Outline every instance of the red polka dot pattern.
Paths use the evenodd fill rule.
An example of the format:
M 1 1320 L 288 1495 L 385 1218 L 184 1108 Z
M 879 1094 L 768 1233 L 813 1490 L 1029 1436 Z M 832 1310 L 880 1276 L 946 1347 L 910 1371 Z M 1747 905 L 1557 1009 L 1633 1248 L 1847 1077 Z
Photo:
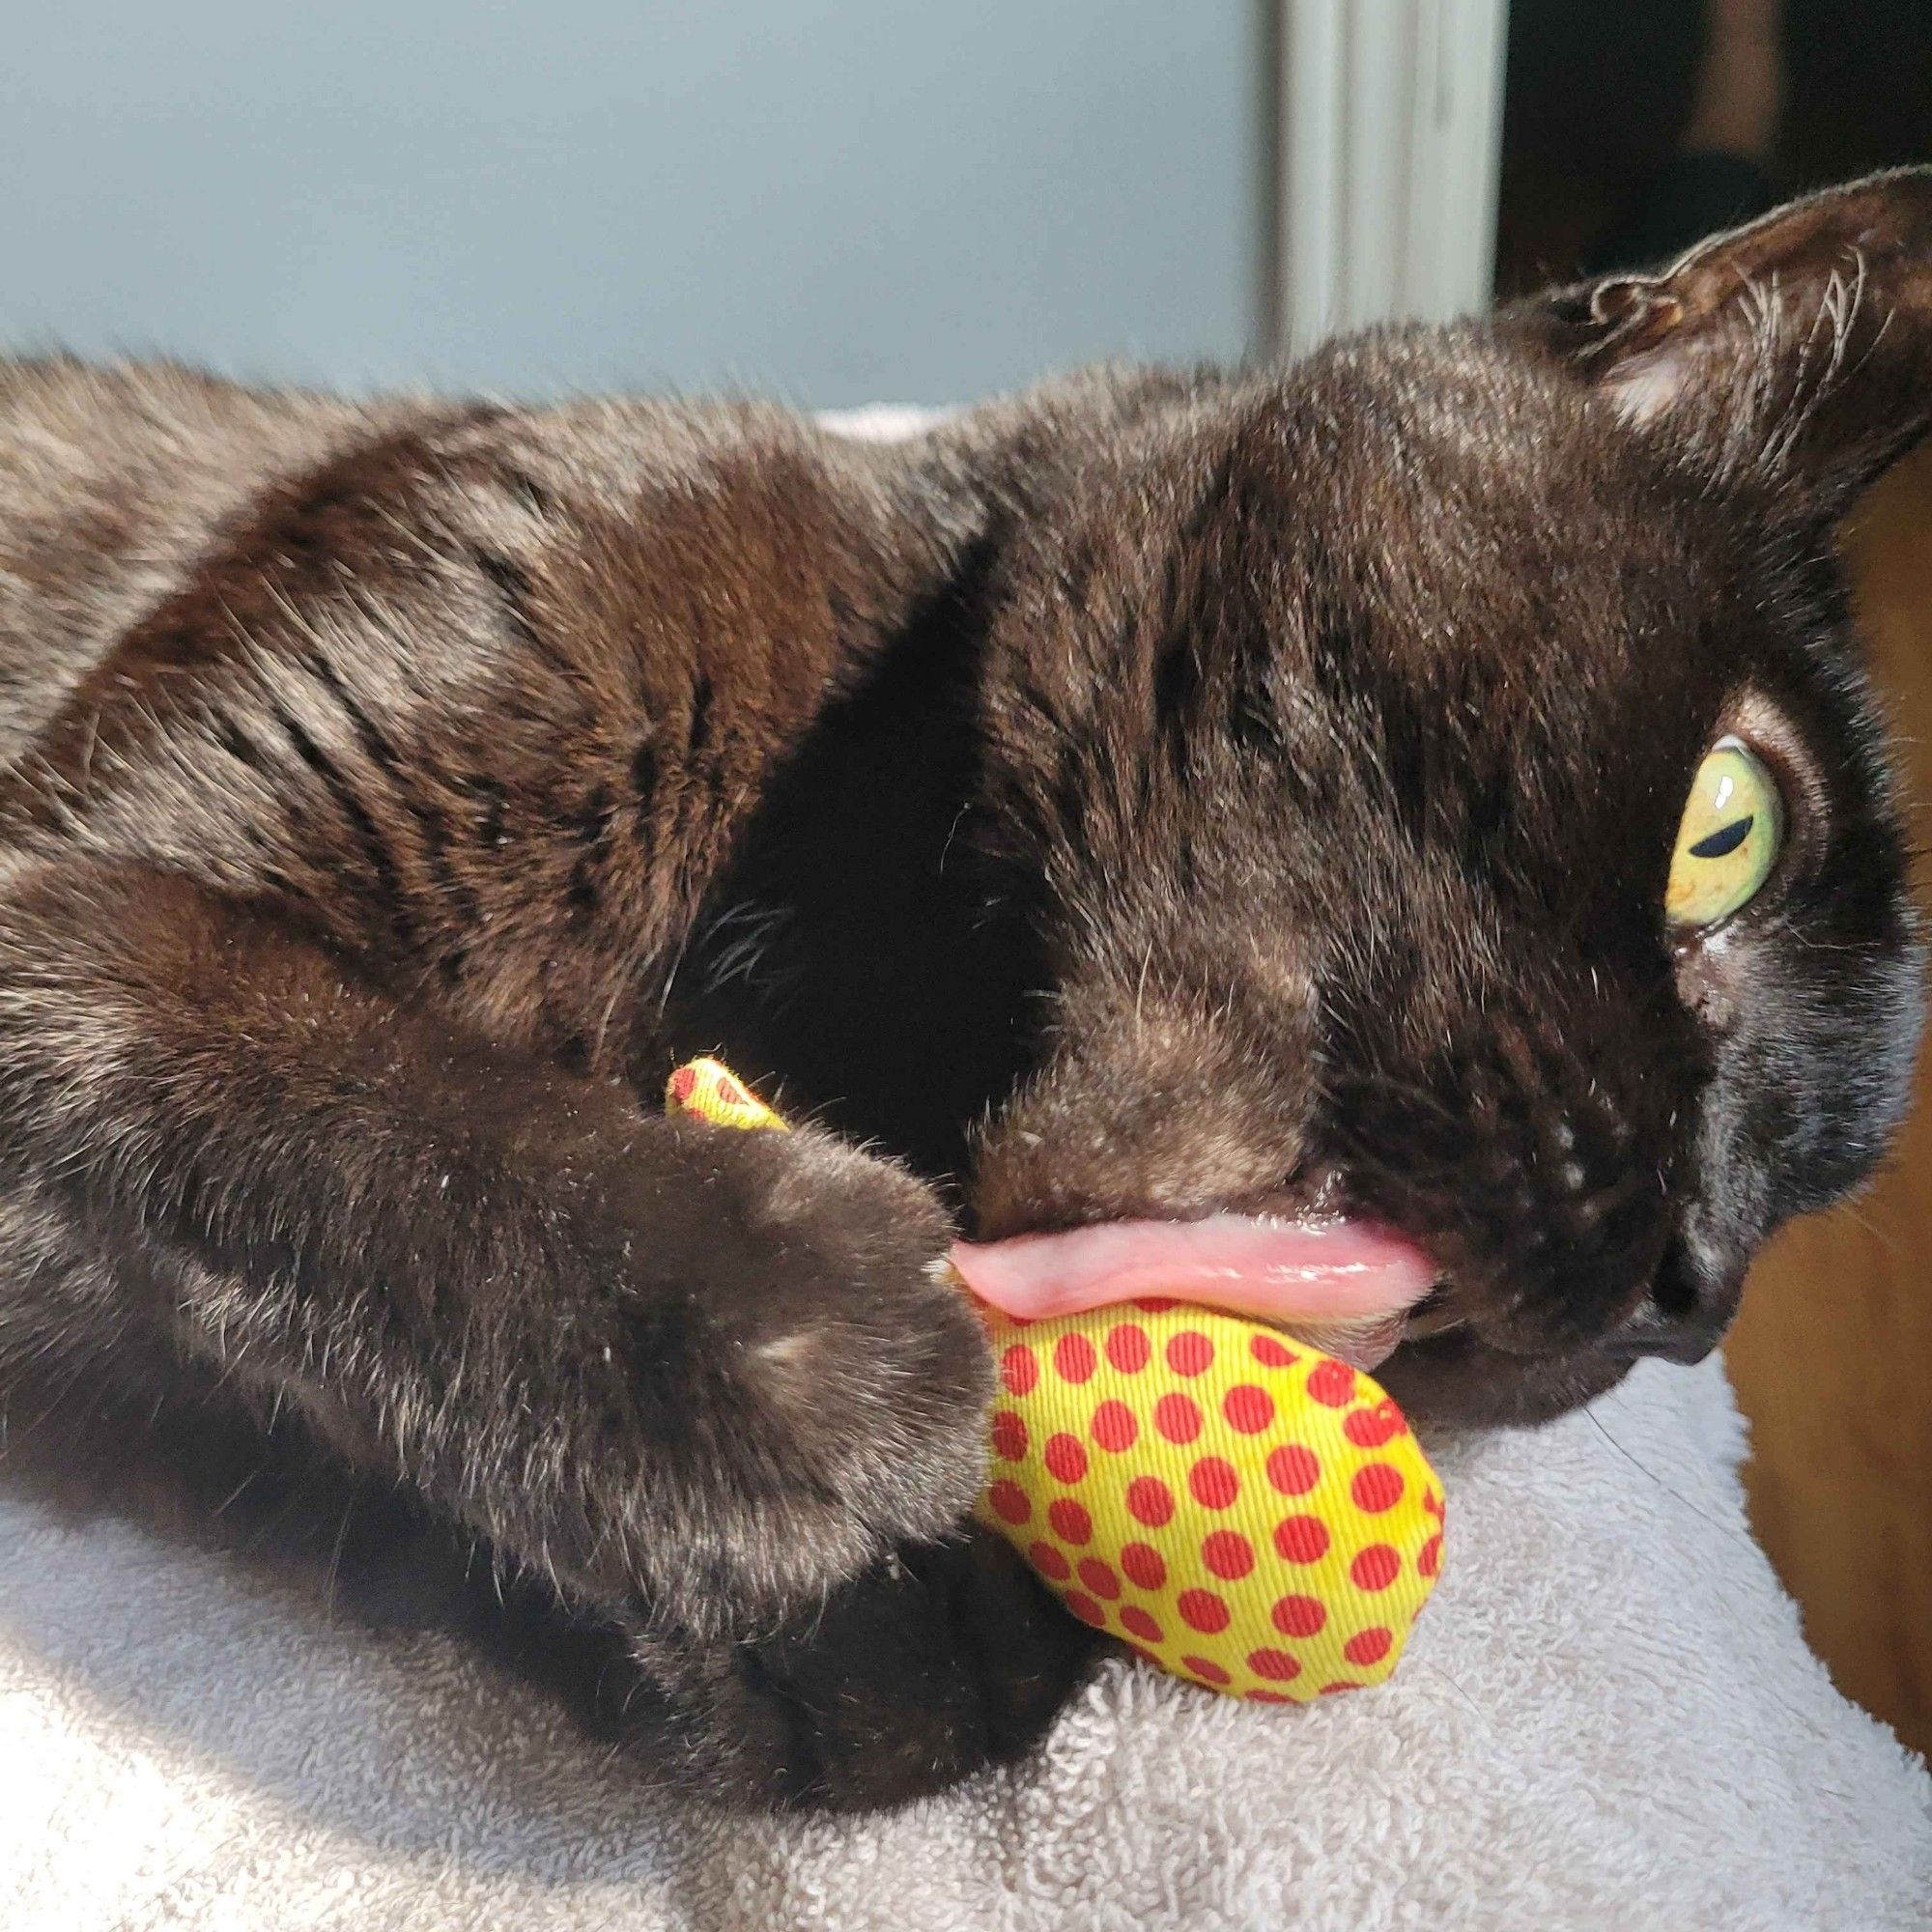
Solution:
M 1214 1353 L 1213 1345 L 1206 1335 L 1195 1329 L 1187 1329 L 1172 1337 L 1165 1347 L 1165 1360 L 1170 1370 L 1177 1375 L 1191 1378 L 1203 1374 L 1211 1364 Z
M 1264 1466 L 1267 1480 L 1274 1489 L 1285 1495 L 1300 1496 L 1313 1490 L 1321 1478 L 1321 1464 L 1313 1451 L 1301 1444 L 1285 1444 L 1271 1451 Z
M 1347 1364 L 1331 1359 L 1321 1362 L 1308 1377 L 1306 1386 L 1308 1395 L 1315 1401 L 1330 1407 L 1343 1407 L 1353 1399 L 1356 1387 L 1356 1372 Z
M 1040 1321 L 1024 1330 L 986 1311 L 1003 1386 L 991 1417 L 994 1472 L 982 1514 L 1015 1543 L 1073 1614 L 1196 1683 L 1258 1703 L 1302 1702 L 1382 1680 L 1397 1664 L 1411 1623 L 1441 1569 L 1440 1493 L 1399 1409 L 1367 1376 L 1291 1339 L 1196 1305 L 1148 1298 L 1129 1306 Z
M 1384 1543 L 1366 1548 L 1355 1556 L 1350 1568 L 1350 1578 L 1362 1591 L 1378 1592 L 1387 1588 L 1401 1572 L 1401 1556 L 1397 1550 Z
M 1273 1540 L 1276 1550 L 1286 1561 L 1300 1565 L 1311 1565 L 1321 1561 L 1330 1548 L 1331 1538 L 1326 1525 L 1321 1518 L 1310 1515 L 1296 1515 L 1285 1518 L 1274 1527 Z
M 1069 1498 L 1059 1498 L 1050 1504 L 1047 1514 L 1049 1524 L 1055 1536 L 1065 1544 L 1084 1545 L 1091 1541 L 1093 1531 L 1090 1514 L 1082 1504 Z
M 1259 1677 L 1285 1682 L 1299 1676 L 1302 1667 L 1298 1659 L 1289 1652 L 1274 1647 L 1262 1647 L 1249 1652 L 1245 1661 L 1249 1669 Z
M 1077 1567 L 1077 1573 L 1081 1581 L 1094 1596 L 1111 1601 L 1120 1597 L 1122 1590 L 1121 1581 L 1109 1565 L 1097 1557 L 1081 1559 Z
M 1227 1628 L 1232 1616 L 1226 1603 L 1216 1592 L 1199 1588 L 1182 1590 L 1177 1599 L 1177 1606 L 1183 1621 L 1196 1631 L 1212 1634 Z
M 1063 1582 L 1069 1580 L 1072 1574 L 1072 1567 L 1065 1555 L 1051 1544 L 1042 1540 L 1037 1540 L 1027 1546 L 1025 1553 L 1027 1560 L 1040 1576 L 1050 1581 Z
M 1088 1460 L 1084 1446 L 1073 1436 L 1063 1432 L 1052 1435 L 1045 1446 L 1043 1459 L 1048 1469 L 1059 1482 L 1077 1485 L 1087 1473 Z
M 1327 1622 L 1327 1607 L 1316 1599 L 1298 1595 L 1287 1595 L 1278 1600 L 1271 1608 L 1271 1619 L 1276 1629 L 1285 1634 L 1300 1637 L 1312 1636 L 1321 1631 Z
M 1266 1391 L 1256 1384 L 1241 1383 L 1229 1390 L 1222 1400 L 1222 1413 L 1230 1427 L 1245 1435 L 1255 1435 L 1265 1429 L 1275 1417 L 1275 1403 Z
M 1217 1530 L 1206 1537 L 1202 1544 L 1202 1560 L 1211 1575 L 1225 1580 L 1236 1580 L 1247 1575 L 1254 1567 L 1256 1558 L 1253 1545 L 1238 1531 Z
M 1393 1640 L 1391 1632 L 1385 1628 L 1376 1627 L 1358 1633 L 1344 1645 L 1344 1655 L 1352 1664 L 1363 1665 L 1378 1662 L 1387 1655 Z
M 1198 1405 L 1189 1396 L 1176 1392 L 1164 1395 L 1154 1404 L 1153 1416 L 1156 1431 L 1171 1443 L 1183 1444 L 1191 1442 L 1199 1436 L 1203 1424 L 1202 1413 Z
M 1400 1410 L 1392 1401 L 1386 1399 L 1373 1406 L 1351 1410 L 1344 1421 L 1344 1433 L 1350 1443 L 1362 1448 L 1377 1448 L 1406 1431 L 1406 1423 Z
M 1231 1506 L 1238 1495 L 1240 1479 L 1232 1464 L 1221 1457 L 1208 1456 L 1197 1461 L 1189 1471 L 1188 1484 L 1191 1494 L 1205 1508 L 1223 1510 Z
M 1028 1521 L 1032 1515 L 1032 1503 L 1024 1490 L 1011 1480 L 1002 1479 L 988 1488 L 987 1496 L 991 1508 L 1003 1522 L 1015 1525 Z
M 1357 1507 L 1366 1513 L 1378 1514 L 1392 1508 L 1403 1494 L 1405 1484 L 1401 1473 L 1387 1463 L 1375 1463 L 1357 1471 L 1351 1480 L 1350 1493 Z
M 1094 1375 L 1098 1360 L 1093 1344 L 1084 1334 L 1075 1332 L 1061 1335 L 1055 1344 L 1053 1357 L 1055 1371 L 1063 1380 L 1077 1385 L 1086 1383 Z

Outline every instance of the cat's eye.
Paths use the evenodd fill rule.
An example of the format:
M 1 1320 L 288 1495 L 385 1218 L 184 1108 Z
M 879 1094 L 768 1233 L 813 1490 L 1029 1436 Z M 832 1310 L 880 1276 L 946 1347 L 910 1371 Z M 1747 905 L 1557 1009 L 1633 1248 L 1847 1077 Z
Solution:
M 1775 865 L 1785 838 L 1785 807 L 1773 773 L 1738 738 L 1726 737 L 1714 746 L 1699 765 L 1679 828 L 1664 897 L 1667 924 L 1679 930 L 1710 927 L 1734 915 L 1759 893 Z

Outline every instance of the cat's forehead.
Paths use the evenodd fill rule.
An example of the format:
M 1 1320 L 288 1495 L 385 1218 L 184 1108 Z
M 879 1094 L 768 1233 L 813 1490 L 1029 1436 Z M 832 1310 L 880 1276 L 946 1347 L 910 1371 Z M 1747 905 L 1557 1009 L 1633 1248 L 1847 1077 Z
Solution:
M 1778 647 L 1762 616 L 1775 548 L 1754 506 L 1717 494 L 1548 373 L 1481 338 L 1440 336 L 1345 345 L 1258 399 L 1227 460 L 1248 472 L 1257 510 L 1245 537 L 1288 567 L 1249 571 L 1272 605 L 1264 620 L 1275 637 L 1367 699 L 1399 688 L 1474 696 L 1509 730 L 1620 730 L 1648 710 L 1710 710 L 1752 671 L 1752 653 Z
M 1545 364 L 1473 330 L 1377 337 L 1337 345 L 1251 400 L 1248 421 L 1235 441 L 1232 461 L 1272 470 L 1312 541 L 1391 592 L 1523 581 L 1538 568 L 1616 586 L 1649 577 L 1688 576 L 1715 584 L 1734 553 L 1741 508 L 1685 470 L 1661 441 L 1633 432 L 1604 404 Z

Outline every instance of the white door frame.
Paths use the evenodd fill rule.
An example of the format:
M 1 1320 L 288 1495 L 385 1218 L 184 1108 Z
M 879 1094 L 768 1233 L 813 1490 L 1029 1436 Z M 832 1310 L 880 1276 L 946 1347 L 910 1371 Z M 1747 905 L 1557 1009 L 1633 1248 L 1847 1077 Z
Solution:
M 1507 0 L 1266 0 L 1276 119 L 1263 327 L 1264 348 L 1278 356 L 1304 350 L 1332 332 L 1388 319 L 1443 320 L 1487 305 L 1492 276 Z

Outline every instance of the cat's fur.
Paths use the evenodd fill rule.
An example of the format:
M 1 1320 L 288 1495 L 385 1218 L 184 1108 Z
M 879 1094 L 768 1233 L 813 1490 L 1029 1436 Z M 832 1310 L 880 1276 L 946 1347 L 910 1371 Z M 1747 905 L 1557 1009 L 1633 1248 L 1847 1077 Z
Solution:
M 1101 373 L 1057 384 L 897 447 L 848 443 L 776 410 L 611 402 L 541 410 L 251 392 L 172 369 L 0 364 L 0 1367 L 13 1458 L 167 1470 L 209 1515 L 429 1599 L 686 1782 L 728 1796 L 890 1803 L 1025 1747 L 1080 1672 L 1089 1641 L 991 1542 L 958 1530 L 979 1482 L 989 1359 L 968 1308 L 932 1271 L 949 1236 L 1318 1198 L 1385 1218 L 1434 1246 L 1458 1328 L 1400 1352 L 1387 1378 L 1424 1412 L 1533 1420 L 1606 1388 L 1641 1351 L 1695 1356 L 1717 1337 L 1763 1235 L 1867 1173 L 1902 1109 L 1921 997 L 1895 806 L 1829 540 L 1848 495 L 1923 431 L 1932 398 L 1932 177 L 1913 173 L 1798 207 L 1655 279 L 1569 292 L 1484 324 L 1341 341 L 1286 373 Z M 1678 816 L 1700 753 L 1727 728 L 1751 735 L 1791 797 L 1791 849 L 1762 898 L 1711 942 L 1668 938 L 1660 908 Z M 788 1137 L 724 1134 L 660 1117 L 657 1094 L 676 1058 L 715 1048 L 814 1125 Z

